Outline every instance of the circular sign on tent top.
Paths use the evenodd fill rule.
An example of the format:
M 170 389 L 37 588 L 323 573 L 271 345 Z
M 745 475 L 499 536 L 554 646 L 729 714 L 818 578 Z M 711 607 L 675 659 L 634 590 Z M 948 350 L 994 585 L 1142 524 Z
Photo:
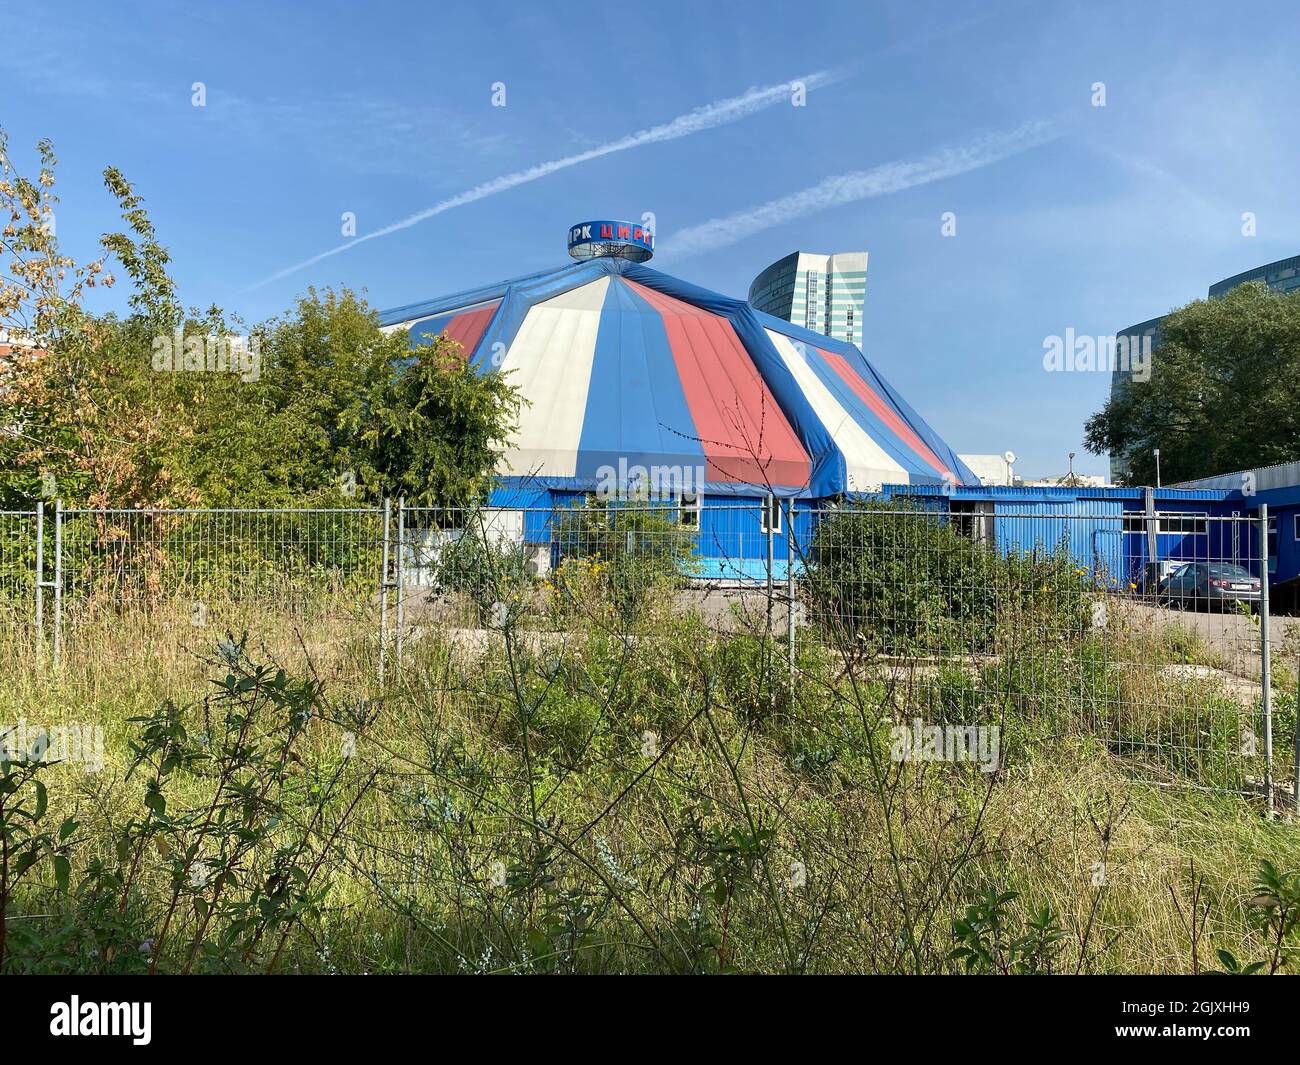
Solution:
M 568 236 L 568 254 L 575 259 L 586 260 L 601 257 L 623 258 L 636 262 L 645 262 L 653 256 L 654 242 L 653 232 L 638 224 L 625 221 L 609 220 L 599 220 L 575 224 L 570 228 Z

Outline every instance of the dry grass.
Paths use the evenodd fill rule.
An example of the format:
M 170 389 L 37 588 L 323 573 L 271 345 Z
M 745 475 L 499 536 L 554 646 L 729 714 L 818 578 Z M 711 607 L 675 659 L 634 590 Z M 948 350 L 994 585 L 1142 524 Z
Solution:
M 805 656 L 803 684 L 795 695 L 769 688 L 760 645 L 745 635 L 722 637 L 693 622 L 653 618 L 654 636 L 612 632 L 603 618 L 583 623 L 582 638 L 556 644 L 501 637 L 468 656 L 433 629 L 411 642 L 402 675 L 380 688 L 369 610 L 293 611 L 210 606 L 205 628 L 191 626 L 188 603 L 146 613 L 101 614 L 69 627 L 62 670 L 13 630 L 1 639 L 0 721 L 103 724 L 109 764 L 95 777 L 66 765 L 50 771 L 53 817 L 76 813 L 84 827 L 76 865 L 108 852 L 112 834 L 140 807 L 141 783 L 125 777 L 133 718 L 169 699 L 199 705 L 211 685 L 211 647 L 224 631 L 250 630 L 249 657 L 320 676 L 330 700 L 371 699 L 382 711 L 357 748 L 359 767 L 381 774 L 328 851 L 331 891 L 324 914 L 295 933 L 284 967 L 307 971 L 679 971 L 726 967 L 748 971 L 947 972 L 952 920 L 986 886 L 1017 891 L 1026 905 L 1050 905 L 1066 934 L 1058 971 L 1181 972 L 1212 965 L 1215 946 L 1247 959 L 1263 951 L 1244 909 L 1259 859 L 1300 866 L 1300 843 L 1288 826 L 1269 823 L 1243 798 L 1141 784 L 1104 741 L 1084 730 L 1022 747 L 997 775 L 959 766 L 891 764 L 886 738 L 892 692 L 879 679 L 856 686 L 833 656 Z M 1198 959 L 1193 963 L 1190 904 L 1193 869 L 1209 907 Z M 322 762 L 338 757 L 339 728 L 324 719 L 312 728 L 309 749 Z M 727 832 L 771 831 L 755 861 L 727 852 Z M 161 859 L 141 881 L 141 909 L 156 907 L 167 882 Z M 497 864 L 546 878 L 515 887 L 498 883 Z M 186 779 L 178 789 L 199 794 L 204 782 Z M 1139 699 L 1141 691 L 1121 685 L 1120 700 Z

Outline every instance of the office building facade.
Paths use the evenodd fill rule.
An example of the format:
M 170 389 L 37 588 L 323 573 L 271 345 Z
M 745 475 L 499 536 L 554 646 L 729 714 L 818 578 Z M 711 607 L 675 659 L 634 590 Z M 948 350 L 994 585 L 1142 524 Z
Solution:
M 1209 290 L 1210 299 L 1223 295 L 1242 284 L 1253 281 L 1262 281 L 1270 288 L 1283 293 L 1300 290 L 1300 256 L 1294 256 L 1246 271 L 1223 280 L 1211 286 Z
M 1300 291 L 1300 256 L 1294 256 L 1257 267 L 1232 276 L 1209 286 L 1208 297 L 1213 299 L 1224 295 L 1240 285 L 1254 281 L 1262 282 L 1275 291 L 1286 293 Z M 1127 336 L 1132 344 L 1140 342 L 1145 337 L 1149 337 L 1153 353 L 1158 348 L 1161 340 L 1161 329 L 1165 315 L 1130 327 L 1117 334 L 1117 338 Z M 1129 465 L 1126 455 L 1110 455 L 1109 460 L 1111 481 L 1117 483 L 1126 476 Z M 1112 375 L 1111 396 L 1130 383 L 1130 374 L 1117 366 Z
M 828 255 L 796 251 L 771 264 L 756 277 L 749 290 L 749 301 L 756 309 L 835 339 L 860 346 L 862 337 L 864 296 L 868 256 L 866 252 L 843 252 Z
M 1147 344 L 1154 355 L 1161 339 L 1161 330 L 1164 320 L 1164 315 L 1128 327 L 1116 333 L 1116 339 L 1127 338 L 1129 351 L 1145 350 Z M 1109 476 L 1112 484 L 1117 484 L 1127 477 L 1129 463 L 1126 455 L 1112 453 L 1109 457 Z M 1131 371 L 1122 368 L 1117 364 L 1112 373 L 1110 393 L 1112 399 L 1116 397 L 1121 389 L 1128 387 L 1132 382 Z

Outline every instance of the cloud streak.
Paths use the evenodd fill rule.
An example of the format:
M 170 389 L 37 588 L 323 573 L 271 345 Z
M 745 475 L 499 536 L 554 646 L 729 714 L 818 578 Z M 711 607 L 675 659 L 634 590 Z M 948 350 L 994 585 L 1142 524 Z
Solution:
M 277 271 L 252 285 L 252 289 L 264 286 L 366 242 L 412 227 L 433 217 L 544 177 L 559 171 L 610 155 L 651 144 L 674 140 L 738 121 L 782 102 L 789 103 L 795 84 L 802 84 L 808 91 L 847 77 L 848 67 L 836 70 L 820 71 L 779 84 L 751 88 L 740 94 L 704 105 L 661 124 L 641 130 L 581 152 L 545 162 L 492 179 L 388 225 Z
M 752 234 L 816 212 L 865 199 L 883 196 L 982 168 L 1054 140 L 1061 135 L 1054 122 L 1033 120 L 1013 130 L 992 133 L 962 144 L 943 148 L 922 157 L 893 161 L 870 169 L 832 176 L 815 185 L 748 210 L 713 219 L 682 230 L 658 243 L 658 254 L 684 257 L 732 245 Z

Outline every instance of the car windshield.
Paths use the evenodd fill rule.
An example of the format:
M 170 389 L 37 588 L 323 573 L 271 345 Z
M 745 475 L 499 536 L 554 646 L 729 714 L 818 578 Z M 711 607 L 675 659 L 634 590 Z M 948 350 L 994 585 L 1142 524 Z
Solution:
M 1254 580 L 1253 576 L 1244 567 L 1234 564 L 1213 564 L 1208 567 L 1211 576 L 1239 580 Z

